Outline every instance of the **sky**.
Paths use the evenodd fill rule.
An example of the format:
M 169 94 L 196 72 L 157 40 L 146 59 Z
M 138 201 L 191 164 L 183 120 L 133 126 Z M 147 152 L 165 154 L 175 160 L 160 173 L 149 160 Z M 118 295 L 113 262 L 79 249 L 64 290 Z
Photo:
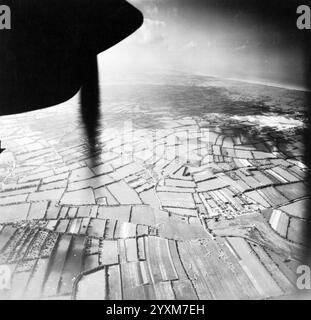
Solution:
M 303 45 L 303 38 L 296 27 L 296 0 L 290 0 L 283 1 L 276 0 L 128 0 L 144 13 L 144 25 L 134 34 L 113 48 L 103 53 L 100 58 L 102 68 L 109 72 L 115 73 L 130 72 L 143 73 L 156 72 L 172 72 L 176 71 L 261 82 L 300 88 L 304 86 L 305 55 Z

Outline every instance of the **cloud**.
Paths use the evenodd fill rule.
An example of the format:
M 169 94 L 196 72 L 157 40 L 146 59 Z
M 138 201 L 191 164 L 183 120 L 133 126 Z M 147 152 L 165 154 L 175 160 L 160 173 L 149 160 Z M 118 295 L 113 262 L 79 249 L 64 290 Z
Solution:
M 177 16 L 178 8 L 176 7 L 172 7 L 168 0 L 129 0 L 133 5 L 138 7 L 143 13 L 147 18 L 154 19 L 158 19 L 160 14 L 160 11 L 165 14 L 170 16 L 175 17 Z
M 239 46 L 235 48 L 234 47 L 234 51 L 245 51 L 243 50 L 247 49 L 248 46 L 246 45 L 243 45 Z
M 198 48 L 198 44 L 194 41 L 189 41 L 184 47 L 185 49 L 190 50 Z
M 142 8 L 146 9 L 155 8 L 155 10 L 158 10 L 158 6 L 159 2 L 162 2 L 159 0 L 130 0 L 129 2 Z
M 150 45 L 158 44 L 164 41 L 165 39 L 164 33 L 166 25 L 165 21 L 148 19 L 146 18 L 143 25 L 137 32 L 133 38 L 132 40 L 137 43 L 140 44 L 152 44 Z
M 158 15 L 159 11 L 159 10 L 158 6 L 154 5 L 151 6 L 146 8 L 145 11 L 146 14 L 151 17 L 156 17 Z
M 128 1 L 134 4 L 150 4 L 150 3 L 154 4 L 156 3 L 163 2 L 163 0 L 130 0 Z

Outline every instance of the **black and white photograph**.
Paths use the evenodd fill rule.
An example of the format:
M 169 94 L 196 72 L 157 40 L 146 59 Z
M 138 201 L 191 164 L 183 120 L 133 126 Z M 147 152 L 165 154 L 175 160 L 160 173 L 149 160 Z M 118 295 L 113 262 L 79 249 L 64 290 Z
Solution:
M 0 300 L 87 300 L 108 301 L 102 308 L 102 317 L 125 315 L 127 319 L 153 315 L 208 315 L 208 303 L 214 300 L 260 300 L 268 303 L 277 300 L 311 300 L 311 218 L 309 176 L 311 157 L 309 118 L 311 107 L 311 2 L 305 0 L 1 0 L 0 5 Z M 147 309 L 142 306 L 153 300 Z

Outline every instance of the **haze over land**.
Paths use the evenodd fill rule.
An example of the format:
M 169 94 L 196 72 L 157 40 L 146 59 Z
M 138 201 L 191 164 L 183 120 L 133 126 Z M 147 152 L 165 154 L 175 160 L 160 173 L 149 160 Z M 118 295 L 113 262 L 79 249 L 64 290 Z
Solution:
M 103 54 L 100 61 L 105 72 L 112 73 L 152 72 L 156 71 L 163 72 L 174 70 L 195 74 L 213 75 L 223 78 L 233 78 L 296 88 L 305 88 L 305 64 L 303 42 L 297 34 L 295 17 L 269 17 L 273 13 L 264 8 L 275 2 L 262 1 L 262 8 L 256 9 L 260 4 L 253 1 L 177 0 L 129 0 L 144 13 L 145 21 L 139 31 L 118 45 Z M 253 12 L 250 3 L 254 4 Z

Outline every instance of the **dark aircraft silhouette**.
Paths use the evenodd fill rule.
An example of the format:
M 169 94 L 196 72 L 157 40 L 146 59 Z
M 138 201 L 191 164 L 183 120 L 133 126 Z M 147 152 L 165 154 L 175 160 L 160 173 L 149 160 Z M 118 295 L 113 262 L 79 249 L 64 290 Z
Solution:
M 47 107 L 66 101 L 74 95 L 81 89 L 81 115 L 86 131 L 91 151 L 95 151 L 96 139 L 96 134 L 99 118 L 99 96 L 97 54 L 113 46 L 131 34 L 143 24 L 143 17 L 141 12 L 124 0 L 8 0 L 1 4 L 10 6 L 11 12 L 11 30 L 0 30 L 0 115 L 6 115 L 29 111 Z

